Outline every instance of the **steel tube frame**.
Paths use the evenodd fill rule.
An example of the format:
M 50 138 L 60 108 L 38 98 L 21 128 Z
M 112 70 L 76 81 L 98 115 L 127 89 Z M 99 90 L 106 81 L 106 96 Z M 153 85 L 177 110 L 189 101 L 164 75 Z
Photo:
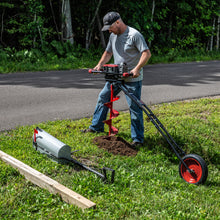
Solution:
M 125 94 L 129 97 L 146 113 L 150 120 L 161 134 L 165 139 L 171 147 L 174 152 L 183 165 L 184 165 L 191 174 L 193 172 L 185 163 L 180 155 L 186 156 L 184 155 L 186 155 L 184 151 L 181 149 L 168 132 L 163 125 L 150 109 L 144 102 L 140 100 L 131 92 L 129 90 L 123 83 L 122 81 L 119 81 L 117 84 Z

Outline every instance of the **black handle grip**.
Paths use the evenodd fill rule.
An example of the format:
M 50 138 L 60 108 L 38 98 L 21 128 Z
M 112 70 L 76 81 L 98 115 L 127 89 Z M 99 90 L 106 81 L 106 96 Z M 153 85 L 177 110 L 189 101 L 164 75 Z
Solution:
M 103 71 L 93 70 L 95 69 L 89 69 L 89 71 L 88 71 L 90 74 L 95 73 L 103 73 Z

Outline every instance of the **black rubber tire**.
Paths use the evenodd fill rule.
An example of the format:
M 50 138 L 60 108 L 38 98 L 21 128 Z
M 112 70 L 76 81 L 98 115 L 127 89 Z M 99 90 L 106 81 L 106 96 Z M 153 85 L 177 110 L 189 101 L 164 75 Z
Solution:
M 194 154 L 190 154 L 186 155 L 182 158 L 183 160 L 190 169 L 194 171 L 193 173 L 188 172 L 187 168 L 186 168 L 182 162 L 180 162 L 179 167 L 179 173 L 182 179 L 188 183 L 197 185 L 202 184 L 204 184 L 208 176 L 208 168 L 203 158 L 198 155 Z

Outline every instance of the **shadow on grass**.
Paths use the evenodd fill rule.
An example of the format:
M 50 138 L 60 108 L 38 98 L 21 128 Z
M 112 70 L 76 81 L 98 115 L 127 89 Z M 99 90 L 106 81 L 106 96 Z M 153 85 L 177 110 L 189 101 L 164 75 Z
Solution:
M 213 149 L 209 148 L 208 150 L 204 149 L 200 144 L 201 143 L 197 143 L 191 147 L 191 145 L 190 140 L 185 137 L 179 136 L 175 134 L 171 134 L 171 135 L 174 140 L 178 145 L 185 153 L 186 154 L 196 154 L 200 156 L 206 161 L 207 165 L 212 164 L 216 166 L 216 168 L 220 170 L 220 166 L 219 164 L 220 158 L 220 154 Z M 140 147 L 146 151 L 150 151 L 155 154 L 161 154 L 161 153 L 167 156 L 167 157 L 171 162 L 176 164 L 179 160 L 174 152 L 172 148 L 164 138 L 158 133 L 153 136 L 145 136 L 144 143 L 144 147 Z M 126 133 L 120 133 L 119 137 L 120 136 L 127 140 L 130 138 L 130 134 Z M 184 155 L 179 154 L 182 158 Z

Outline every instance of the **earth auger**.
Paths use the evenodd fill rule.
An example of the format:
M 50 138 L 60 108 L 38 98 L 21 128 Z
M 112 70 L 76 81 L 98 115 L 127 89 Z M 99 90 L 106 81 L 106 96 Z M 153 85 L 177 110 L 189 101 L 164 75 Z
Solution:
M 109 136 L 114 135 L 118 133 L 118 129 L 112 126 L 112 119 L 116 118 L 117 116 L 118 118 L 119 112 L 114 109 L 113 108 L 113 102 L 117 101 L 120 97 L 118 96 L 114 96 L 113 93 L 113 86 L 111 83 L 111 93 L 110 102 L 105 103 L 104 105 L 110 109 L 110 116 L 108 120 L 102 121 L 109 126 Z
M 118 133 L 118 129 L 112 126 L 112 119 L 118 116 L 120 114 L 115 110 L 113 108 L 113 102 L 119 99 L 119 96 L 113 97 L 113 88 L 112 83 L 116 83 L 119 88 L 139 106 L 148 117 L 150 120 L 165 139 L 172 149 L 180 161 L 179 166 L 179 174 L 182 179 L 188 183 L 197 185 L 205 183 L 208 176 L 208 169 L 206 163 L 202 157 L 196 154 L 187 154 L 181 149 L 156 116 L 151 110 L 143 101 L 138 99 L 126 86 L 126 83 L 123 82 L 126 77 L 132 77 L 133 74 L 128 72 L 126 64 L 123 63 L 118 65 L 114 64 L 108 64 L 104 65 L 102 70 L 98 70 L 90 69 L 89 72 L 95 74 L 100 73 L 105 75 L 105 80 L 111 83 L 111 95 L 110 102 L 104 104 L 110 109 L 110 118 L 104 122 L 109 126 L 109 135 L 113 135 Z

